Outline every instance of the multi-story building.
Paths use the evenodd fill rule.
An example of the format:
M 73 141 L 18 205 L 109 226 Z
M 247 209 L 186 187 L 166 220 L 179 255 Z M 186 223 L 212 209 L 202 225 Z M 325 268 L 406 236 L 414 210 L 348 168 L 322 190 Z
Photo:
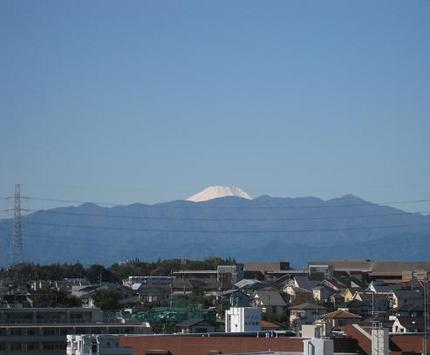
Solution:
M 232 287 L 232 285 L 243 279 L 243 265 L 219 265 L 217 268 L 217 281 L 222 289 L 227 289 Z
M 40 355 L 64 355 L 66 348 L 66 336 L 70 334 L 138 334 L 148 333 L 150 329 L 148 324 L 144 324 L 113 322 L 104 322 L 102 310 L 94 308 L 22 308 L 18 309 L 0 309 L 0 355 L 13 354 L 19 355 L 31 352 Z

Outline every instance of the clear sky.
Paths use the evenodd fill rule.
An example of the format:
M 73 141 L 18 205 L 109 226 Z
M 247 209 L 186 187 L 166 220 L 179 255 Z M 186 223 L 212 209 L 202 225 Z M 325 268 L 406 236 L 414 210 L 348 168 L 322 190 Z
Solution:
M 115 1 L 1 0 L 0 5 L 0 196 L 11 194 L 15 183 L 20 182 L 25 195 L 79 200 L 150 203 L 185 198 L 209 185 L 224 184 L 240 186 L 252 195 L 295 196 L 312 195 L 328 199 L 348 192 L 377 202 L 430 197 L 430 0 L 385 0 L 177 1 Z M 410 206 L 417 211 L 424 206 Z

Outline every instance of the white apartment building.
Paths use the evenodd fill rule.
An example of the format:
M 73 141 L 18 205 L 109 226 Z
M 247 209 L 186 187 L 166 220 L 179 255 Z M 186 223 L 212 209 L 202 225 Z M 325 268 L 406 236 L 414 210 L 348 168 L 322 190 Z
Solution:
M 260 331 L 261 329 L 260 325 L 261 321 L 261 309 L 257 307 L 231 307 L 230 309 L 225 311 L 225 331 L 229 333 L 245 332 L 254 331 Z

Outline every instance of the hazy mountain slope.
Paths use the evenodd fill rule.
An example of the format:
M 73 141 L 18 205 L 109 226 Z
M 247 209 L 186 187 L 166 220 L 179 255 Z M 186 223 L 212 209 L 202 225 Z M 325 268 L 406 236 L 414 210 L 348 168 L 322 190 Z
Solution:
M 25 255 L 26 259 L 38 262 L 72 261 L 109 263 L 116 261 L 138 257 L 146 260 L 171 257 L 185 257 L 200 258 L 211 255 L 230 256 L 242 261 L 250 260 L 285 259 L 293 261 L 297 265 L 312 259 L 331 257 L 412 258 L 421 259 L 426 257 L 422 250 L 430 250 L 430 216 L 406 213 L 394 208 L 370 204 L 350 194 L 340 198 L 326 201 L 314 197 L 298 198 L 273 198 L 264 196 L 251 200 L 234 197 L 219 198 L 203 202 L 177 201 L 153 205 L 137 204 L 107 208 L 91 204 L 35 212 L 25 217 L 23 226 Z M 3 264 L 8 262 L 10 223 L 0 223 L 1 247 Z M 408 225 L 404 227 L 379 228 L 397 225 Z

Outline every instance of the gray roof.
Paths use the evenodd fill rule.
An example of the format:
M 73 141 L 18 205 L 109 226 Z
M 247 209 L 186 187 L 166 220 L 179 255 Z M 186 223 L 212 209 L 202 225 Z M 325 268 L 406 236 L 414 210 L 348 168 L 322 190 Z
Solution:
M 312 280 L 308 280 L 310 279 L 306 276 L 300 276 L 302 275 L 298 276 L 293 277 L 296 281 L 299 287 L 306 290 L 311 290 L 318 286 L 320 283 L 320 281 Z
M 193 288 L 193 286 L 189 280 L 188 279 L 178 278 L 174 278 L 172 281 L 172 285 L 173 289 L 183 289 L 188 290 Z
M 262 305 L 275 306 L 285 306 L 288 304 L 279 292 L 275 290 L 259 290 L 254 292 L 254 297 L 257 296 L 259 300 L 264 304 Z
M 421 317 L 417 318 L 409 317 L 397 317 L 398 320 L 401 325 L 406 328 L 407 331 L 412 332 L 422 332 L 424 329 L 424 319 Z
M 189 319 L 181 322 L 177 324 L 178 327 L 185 328 L 189 327 L 202 323 L 209 325 L 210 325 L 207 321 L 202 318 L 192 318 L 194 319 Z
M 327 309 L 326 307 L 315 304 L 307 303 L 303 303 L 298 305 L 290 307 L 289 309 L 292 310 L 313 310 L 317 309 L 321 310 L 325 310 Z
M 251 288 L 255 286 L 259 287 L 263 286 L 262 282 L 258 280 L 254 279 L 242 279 L 234 285 L 235 287 L 240 288 L 246 288 L 251 287 Z
M 149 295 L 149 296 L 154 295 L 165 295 L 170 294 L 171 291 L 169 287 L 157 286 L 144 286 L 146 287 L 141 287 L 137 292 L 138 294 L 146 296 Z
M 405 289 L 400 289 L 398 290 L 394 290 L 395 295 L 399 298 L 405 298 L 409 300 L 412 299 L 423 299 L 423 295 L 417 290 Z
M 386 284 L 385 284 L 374 282 L 372 284 L 377 293 L 386 293 L 393 292 L 400 289 L 401 287 L 400 285 Z

